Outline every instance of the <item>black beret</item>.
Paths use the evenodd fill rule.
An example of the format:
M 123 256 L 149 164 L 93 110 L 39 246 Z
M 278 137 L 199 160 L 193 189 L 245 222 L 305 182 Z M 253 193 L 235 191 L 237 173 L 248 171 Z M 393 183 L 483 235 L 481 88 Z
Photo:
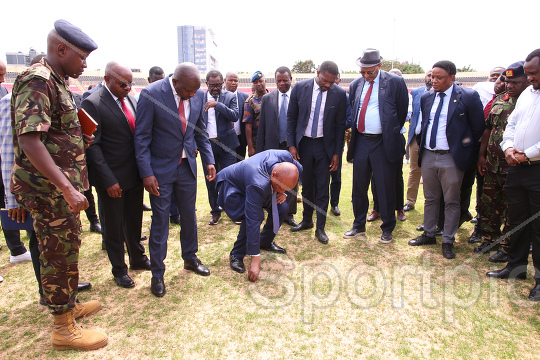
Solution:
M 507 79 L 512 79 L 520 77 L 526 75 L 523 68 L 524 64 L 524 61 L 519 61 L 512 64 L 504 71 L 503 75 L 505 75 Z
M 54 24 L 55 29 L 59 35 L 72 44 L 88 52 L 91 52 L 97 49 L 97 44 L 86 34 L 79 28 L 73 25 L 65 20 L 57 20 Z

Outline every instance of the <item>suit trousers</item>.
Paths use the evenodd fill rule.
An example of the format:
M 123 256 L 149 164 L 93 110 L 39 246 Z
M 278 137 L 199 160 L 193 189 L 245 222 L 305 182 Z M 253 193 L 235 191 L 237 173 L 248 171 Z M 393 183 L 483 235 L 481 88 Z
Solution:
M 515 231 L 510 238 L 510 244 L 507 267 L 512 270 L 518 267 L 526 268 L 528 261 L 529 251 L 531 240 L 533 249 L 532 256 L 533 263 L 536 270 L 534 275 L 537 285 L 540 281 L 540 219 L 539 215 L 540 209 L 540 165 L 533 165 L 529 166 L 519 165 L 509 168 L 505 186 L 506 197 L 508 204 L 508 216 L 511 230 Z
M 164 260 L 167 253 L 167 243 L 169 232 L 169 215 L 171 200 L 171 194 L 174 193 L 177 200 L 180 218 L 180 239 L 182 250 L 182 258 L 185 260 L 193 260 L 197 258 L 196 253 L 198 249 L 197 227 L 196 220 L 195 207 L 197 183 L 189 165 L 187 158 L 184 158 L 177 168 L 169 183 L 159 183 L 159 196 L 150 194 L 150 199 L 152 210 L 152 219 L 149 242 L 149 246 L 152 274 L 155 277 L 163 277 L 165 270 Z
M 404 205 L 404 192 L 403 169 L 403 164 L 401 160 L 395 163 L 395 192 L 396 199 L 395 200 L 395 210 L 398 211 L 403 209 Z M 379 209 L 378 194 L 377 196 L 376 183 L 372 178 L 372 191 L 374 206 L 374 211 L 380 212 Z M 402 134 L 402 137 L 403 146 L 405 146 L 405 138 Z
M 215 163 L 214 165 L 217 173 L 223 169 L 237 162 L 236 154 L 233 149 L 229 149 L 218 141 L 210 140 L 211 146 L 214 157 Z M 219 215 L 222 210 L 217 203 L 218 192 L 215 181 L 209 181 L 205 179 L 209 202 L 211 209 L 211 215 Z M 206 167 L 207 165 L 203 159 L 202 163 L 205 176 L 209 174 Z
M 441 195 L 444 195 L 445 208 L 444 209 L 445 219 L 442 238 L 443 243 L 453 243 L 455 240 L 455 234 L 459 226 L 460 216 L 460 199 L 461 185 L 463 178 L 464 172 L 457 167 L 450 153 L 444 154 L 437 154 L 424 148 L 422 163 L 422 171 L 424 195 L 425 199 L 424 214 L 424 228 L 427 236 L 435 237 L 435 229 L 438 222 L 440 209 Z
M 131 189 L 123 190 L 120 198 L 113 198 L 109 196 L 106 190 L 97 187 L 97 192 L 102 204 L 103 221 L 107 230 L 104 239 L 108 256 L 112 266 L 112 274 L 116 277 L 122 276 L 127 274 L 128 269 L 125 263 L 124 244 L 125 242 L 128 255 L 131 263 L 139 263 L 147 259 L 144 254 L 145 250 L 141 242 L 141 232 L 143 212 L 142 208 L 144 191 L 144 187 L 141 185 Z
M 343 153 L 339 158 L 339 162 L 336 171 L 330 172 L 331 176 L 330 193 L 330 206 L 334 207 L 339 205 L 339 201 L 341 189 L 341 184 L 342 180 L 341 180 Z
M 406 203 L 414 206 L 416 202 L 418 194 L 419 187 L 422 174 L 421 169 L 418 165 L 418 156 L 419 146 L 417 142 L 417 135 L 414 135 L 409 145 L 409 152 L 410 160 L 409 164 L 410 166 L 410 170 L 407 187 Z
M 353 164 L 353 183 L 352 198 L 354 217 L 353 228 L 358 229 L 365 228 L 367 213 L 369 206 L 368 191 L 372 175 L 377 185 L 376 189 L 382 222 L 381 229 L 384 232 L 392 232 L 396 224 L 395 210 L 396 204 L 395 175 L 397 164 L 388 161 L 383 142 L 382 136 L 369 139 L 357 131 L 354 153 Z
M 313 212 L 316 208 L 317 219 L 316 224 L 317 229 L 324 230 L 329 200 L 329 191 L 330 171 L 329 173 L 330 160 L 326 152 L 323 138 L 317 138 L 303 137 L 299 144 L 299 150 L 300 162 L 303 167 L 302 178 L 303 216 L 303 221 L 308 222 L 312 222 Z
M 10 251 L 11 256 L 17 256 L 25 253 L 27 250 L 23 243 L 21 242 L 20 237 L 20 230 L 7 230 L 3 228 L 2 229 L 7 246 Z
M 293 215 L 297 213 L 297 196 L 299 188 L 297 183 L 295 187 L 295 188 L 290 191 L 286 191 L 285 193 L 287 196 L 286 201 L 288 205 L 288 214 L 286 218 L 288 218 L 293 219 Z M 288 147 L 285 141 L 279 145 L 279 150 L 284 150 L 288 151 Z M 265 150 L 269 150 L 271 149 L 267 149 Z

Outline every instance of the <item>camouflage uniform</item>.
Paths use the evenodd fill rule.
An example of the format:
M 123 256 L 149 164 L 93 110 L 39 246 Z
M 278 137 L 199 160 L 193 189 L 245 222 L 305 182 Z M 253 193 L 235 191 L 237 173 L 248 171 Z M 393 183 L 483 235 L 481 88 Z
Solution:
M 54 314 L 63 314 L 75 305 L 78 283 L 78 258 L 80 242 L 81 225 L 79 215 L 71 212 L 59 189 L 35 168 L 21 149 L 18 142 L 18 136 L 28 133 L 41 132 L 41 141 L 58 167 L 69 180 L 75 189 L 81 192 L 88 188 L 88 178 L 82 133 L 76 110 L 69 87 L 61 76 L 44 60 L 19 74 L 14 84 L 11 108 L 15 161 L 13 167 L 10 189 L 15 195 L 19 203 L 30 210 L 34 220 L 34 226 L 39 242 L 41 273 L 41 279 L 45 300 Z
M 252 140 L 253 148 L 256 149 L 258 134 L 259 119 L 261 106 L 262 97 L 263 96 L 259 97 L 255 94 L 251 94 L 248 98 L 245 103 L 244 108 L 244 113 L 243 122 L 246 123 L 252 124 Z
M 486 121 L 486 128 L 491 130 L 486 153 L 486 170 L 484 178 L 484 186 L 480 203 L 481 225 L 481 232 L 485 242 L 492 243 L 498 239 L 508 229 L 507 216 L 507 203 L 504 192 L 504 187 L 508 170 L 508 165 L 505 159 L 505 155 L 500 146 L 508 119 L 514 109 L 517 99 L 510 97 L 506 92 L 497 96 L 493 101 L 491 110 Z M 508 253 L 508 239 L 504 239 L 500 244 L 504 252 Z M 503 232 L 501 232 L 501 224 L 505 221 Z

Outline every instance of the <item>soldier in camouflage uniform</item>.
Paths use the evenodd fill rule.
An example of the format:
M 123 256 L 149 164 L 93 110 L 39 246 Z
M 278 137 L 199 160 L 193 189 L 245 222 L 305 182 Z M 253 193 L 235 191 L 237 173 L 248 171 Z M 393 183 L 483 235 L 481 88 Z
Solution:
M 250 157 L 256 154 L 258 132 L 259 120 L 262 97 L 269 92 L 266 87 L 266 81 L 264 76 L 261 71 L 256 71 L 252 76 L 251 80 L 253 84 L 254 93 L 247 98 L 244 107 L 244 116 L 242 121 L 246 124 L 246 137 L 248 148 L 248 156 Z
M 102 306 L 96 301 L 76 303 L 78 280 L 78 259 L 81 227 L 79 212 L 87 208 L 88 203 L 82 192 L 89 187 L 85 156 L 85 144 L 93 141 L 92 137 L 83 136 L 72 95 L 65 80 L 67 76 L 77 78 L 84 70 L 88 54 L 97 48 L 96 44 L 78 28 L 63 20 L 58 20 L 47 38 L 48 48 L 46 57 L 20 74 L 14 83 L 11 104 L 11 112 L 15 160 L 13 167 L 10 189 L 21 206 L 29 209 L 33 217 L 40 250 L 41 280 L 45 300 L 55 318 L 52 339 L 53 348 L 61 350 L 67 349 L 91 350 L 105 346 L 108 340 L 104 333 L 80 329 L 74 319 L 97 312 Z
M 507 91 L 497 96 L 493 101 L 491 110 L 486 120 L 486 129 L 483 137 L 479 155 L 478 170 L 484 177 L 484 185 L 480 201 L 481 231 L 483 242 L 475 251 L 484 252 L 494 248 L 498 251 L 488 259 L 492 262 L 507 262 L 508 239 L 504 238 L 500 243 L 493 245 L 507 230 L 508 224 L 506 220 L 507 202 L 503 191 L 508 169 L 508 165 L 505 159 L 505 155 L 500 146 L 508 119 L 515 107 L 517 99 L 521 93 L 528 85 L 527 78 L 523 69 L 524 62 L 520 61 L 511 65 L 503 74 L 506 78 Z M 503 231 L 501 232 L 503 221 L 505 222 Z

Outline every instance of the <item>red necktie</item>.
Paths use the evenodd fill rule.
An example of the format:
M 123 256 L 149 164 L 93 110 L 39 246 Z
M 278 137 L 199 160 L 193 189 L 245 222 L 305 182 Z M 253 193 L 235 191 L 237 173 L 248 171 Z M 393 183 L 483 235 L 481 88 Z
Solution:
M 358 121 L 358 131 L 362 134 L 365 130 L 365 117 L 367 109 L 368 104 L 370 99 L 370 96 L 372 92 L 374 81 L 370 82 L 370 86 L 367 92 L 363 102 L 361 108 Z
M 494 93 L 492 100 L 489 101 L 486 105 L 484 109 L 484 117 L 486 120 L 490 113 L 494 99 L 495 99 L 496 95 Z
M 186 123 L 184 104 L 184 100 L 180 99 L 179 109 L 178 109 L 184 135 L 185 135 L 186 128 L 187 122 Z M 182 156 L 179 162 L 179 163 L 179 165 L 182 161 Z
M 129 125 L 133 133 L 134 133 L 135 125 L 135 119 L 132 113 L 126 105 L 124 99 L 125 98 L 119 98 L 119 100 L 121 104 L 122 109 L 125 115 L 128 120 Z

